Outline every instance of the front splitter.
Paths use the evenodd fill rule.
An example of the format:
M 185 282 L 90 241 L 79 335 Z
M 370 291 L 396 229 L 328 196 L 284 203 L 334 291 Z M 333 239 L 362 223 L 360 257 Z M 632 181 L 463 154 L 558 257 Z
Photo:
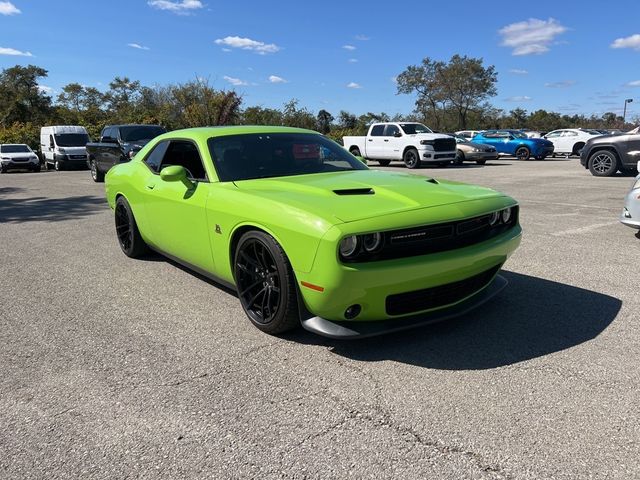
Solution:
M 427 313 L 418 314 L 406 317 L 376 321 L 331 321 L 317 316 L 301 321 L 303 328 L 314 333 L 325 337 L 337 339 L 358 339 L 401 331 L 448 320 L 468 313 L 486 302 L 498 294 L 507 286 L 508 282 L 504 277 L 497 275 L 490 284 L 480 291 L 462 302 L 450 307 Z

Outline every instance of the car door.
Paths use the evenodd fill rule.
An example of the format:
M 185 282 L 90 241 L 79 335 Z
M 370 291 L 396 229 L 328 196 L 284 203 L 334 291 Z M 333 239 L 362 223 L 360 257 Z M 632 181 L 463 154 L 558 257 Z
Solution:
M 576 132 L 569 130 L 564 130 L 559 140 L 559 148 L 555 148 L 555 152 L 568 153 L 572 153 L 573 147 L 578 140 L 578 135 Z
M 366 154 L 367 158 L 374 159 L 380 159 L 384 158 L 385 151 L 384 132 L 385 124 L 379 124 L 372 127 L 370 133 L 367 137 L 366 150 Z
M 485 132 L 483 135 L 484 139 L 482 143 L 484 143 L 493 146 L 497 152 L 502 153 L 512 153 L 508 147 L 508 143 L 510 139 L 508 132 L 494 131 L 496 132 Z
M 95 158 L 99 171 L 106 172 L 110 167 L 109 163 L 108 150 L 112 145 L 109 143 L 104 143 L 103 139 L 108 137 L 112 137 L 112 127 L 108 127 L 103 130 L 98 146 L 96 148 Z
M 145 209 L 147 221 L 154 245 L 164 253 L 174 257 L 193 266 L 213 273 L 214 269 L 206 210 L 206 205 L 210 192 L 211 185 L 207 177 L 201 155 L 196 144 L 187 140 L 174 140 L 159 143 L 157 147 L 167 149 L 158 164 L 158 154 L 149 161 L 145 160 L 150 171 L 145 183 Z M 179 181 L 164 181 L 159 174 L 163 168 L 172 165 L 179 165 L 187 169 L 191 185 L 186 185 Z M 147 158 L 152 156 L 153 150 Z
M 561 144 L 562 130 L 557 130 L 550 132 L 544 136 L 544 138 L 550 141 L 554 144 L 554 150 L 555 152 L 559 152 L 560 144 Z
M 404 139 L 403 139 L 401 130 L 397 125 L 391 124 L 386 124 L 384 132 L 384 157 L 382 158 L 393 160 L 402 160 Z

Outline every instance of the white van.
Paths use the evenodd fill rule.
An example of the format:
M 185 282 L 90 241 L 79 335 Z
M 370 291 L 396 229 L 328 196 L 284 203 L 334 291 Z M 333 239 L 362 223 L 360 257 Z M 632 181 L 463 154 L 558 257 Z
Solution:
M 69 167 L 76 167 L 87 168 L 87 154 L 85 146 L 90 140 L 87 130 L 81 126 L 47 126 L 41 128 L 40 139 L 40 150 L 44 168 L 48 169 L 50 164 L 57 170 L 62 170 Z

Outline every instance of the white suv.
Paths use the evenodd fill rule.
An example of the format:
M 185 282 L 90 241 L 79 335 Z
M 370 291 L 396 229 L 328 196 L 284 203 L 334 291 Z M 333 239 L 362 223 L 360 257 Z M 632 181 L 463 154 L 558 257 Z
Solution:
M 600 133 L 594 130 L 584 129 L 559 129 L 548 133 L 543 137 L 555 144 L 554 145 L 554 154 L 574 155 L 579 156 L 582 149 L 588 140 L 601 135 Z

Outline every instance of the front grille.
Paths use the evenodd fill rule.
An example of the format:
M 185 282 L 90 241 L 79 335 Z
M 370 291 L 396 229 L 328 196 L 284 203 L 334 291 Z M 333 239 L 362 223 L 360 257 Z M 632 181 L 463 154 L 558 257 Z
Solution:
M 457 145 L 455 139 L 452 137 L 448 138 L 440 138 L 433 140 L 433 145 L 434 151 L 438 152 L 443 151 L 455 151 L 457 147 L 455 146 Z
M 501 264 L 472 277 L 459 281 L 425 289 L 408 292 L 399 294 L 391 295 L 386 298 L 386 311 L 388 315 L 403 315 L 432 309 L 452 304 L 462 300 L 477 292 L 489 284 L 501 267 Z
M 86 159 L 86 155 L 69 155 L 69 158 L 72 159 Z
M 383 238 L 383 246 L 380 251 L 369 254 L 362 254 L 350 259 L 341 259 L 346 263 L 368 262 L 404 258 L 442 252 L 466 247 L 483 242 L 503 233 L 514 227 L 518 222 L 518 206 L 514 206 L 512 216 L 508 224 L 500 223 L 494 226 L 490 225 L 491 214 L 450 222 L 382 232 Z
M 18 162 L 27 162 L 31 159 L 28 157 L 15 157 L 11 159 L 13 160 L 11 161 Z
M 449 153 L 445 154 L 436 154 L 434 155 L 434 159 L 450 158 L 454 158 L 456 156 L 452 153 Z

